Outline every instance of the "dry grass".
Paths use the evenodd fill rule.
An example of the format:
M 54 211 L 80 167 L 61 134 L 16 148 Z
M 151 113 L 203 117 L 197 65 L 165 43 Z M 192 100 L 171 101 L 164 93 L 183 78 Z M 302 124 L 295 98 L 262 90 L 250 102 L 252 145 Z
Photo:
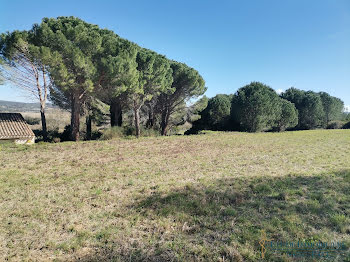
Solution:
M 54 130 L 58 129 L 58 131 L 63 132 L 65 126 L 70 124 L 70 113 L 67 111 L 59 109 L 47 109 L 46 113 L 46 117 L 47 125 L 48 130 Z M 40 112 L 21 112 L 21 113 L 25 119 L 35 119 L 38 123 L 39 124 L 31 125 L 32 130 L 41 130 L 42 126 L 41 125 L 41 119 Z
M 332 241 L 342 241 L 350 247 L 350 130 L 318 130 L 280 133 L 247 134 L 243 133 L 211 133 L 195 136 L 181 136 L 73 143 L 47 144 L 37 144 L 31 147 L 3 145 L 0 154 L 0 260 L 23 261 L 103 261 L 257 261 L 260 256 L 259 242 L 261 230 L 266 230 L 268 237 L 283 241 L 311 240 Z M 291 261 L 286 255 L 267 253 L 267 261 Z M 349 261 L 348 253 L 332 260 Z

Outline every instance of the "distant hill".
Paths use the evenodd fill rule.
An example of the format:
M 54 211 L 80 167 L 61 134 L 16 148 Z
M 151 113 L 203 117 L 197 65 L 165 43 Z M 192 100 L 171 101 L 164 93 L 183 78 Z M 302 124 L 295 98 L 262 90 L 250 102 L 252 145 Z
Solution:
M 28 103 L 20 102 L 6 101 L 0 100 L 0 112 L 40 112 L 40 104 L 38 103 Z M 57 107 L 49 103 L 46 105 L 47 109 L 50 109 L 57 108 Z

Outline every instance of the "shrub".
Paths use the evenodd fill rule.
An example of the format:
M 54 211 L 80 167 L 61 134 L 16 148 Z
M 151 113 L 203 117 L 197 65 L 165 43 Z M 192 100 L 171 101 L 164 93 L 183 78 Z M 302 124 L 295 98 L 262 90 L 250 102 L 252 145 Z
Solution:
M 334 227 L 340 232 L 345 232 L 346 226 L 348 224 L 349 220 L 344 214 L 335 214 L 330 217 L 330 220 Z
M 331 122 L 327 125 L 327 129 L 339 129 L 343 128 L 344 124 L 342 121 L 333 121 Z
M 200 113 L 200 118 L 196 121 L 194 121 L 191 128 L 185 132 L 186 135 L 191 134 L 195 134 L 202 130 L 217 130 L 222 131 L 229 130 L 229 125 L 231 106 L 231 101 L 232 97 L 228 95 L 219 94 L 214 97 L 209 99 L 207 107 Z
M 146 137 L 155 137 L 160 135 L 159 131 L 154 129 L 146 128 L 141 128 L 141 136 Z
M 124 134 L 127 136 L 131 136 L 135 135 L 135 128 L 132 126 L 125 126 L 124 129 Z
M 350 122 L 349 122 L 345 124 L 344 124 L 342 128 L 345 129 L 350 129 Z
M 160 136 L 159 131 L 151 128 L 146 128 L 141 126 L 140 129 L 141 137 L 151 137 Z M 130 136 L 135 136 L 136 134 L 135 127 L 133 126 L 127 126 L 123 128 L 124 132 L 123 132 L 125 137 Z
M 104 130 L 100 138 L 102 140 L 109 140 L 119 138 L 121 138 L 125 137 L 125 129 L 123 127 L 115 126 Z
M 66 125 L 63 132 L 60 136 L 61 141 L 71 141 L 71 127 L 70 125 Z
M 38 118 L 26 116 L 25 118 L 24 116 L 25 121 L 30 125 L 36 125 L 40 124 L 40 120 L 41 122 L 40 118 Z
M 91 135 L 91 140 L 97 140 L 101 138 L 102 134 L 102 132 L 101 132 L 97 130 L 98 131 L 93 131 Z
M 53 130 L 48 130 L 47 133 L 47 142 L 53 142 L 58 143 L 54 140 L 57 138 L 60 139 L 60 134 L 59 136 L 58 128 L 57 128 Z M 39 130 L 33 130 L 34 133 L 36 138 L 36 142 L 42 142 L 44 140 L 43 137 L 43 133 L 41 129 Z
M 121 127 L 116 126 L 104 130 L 101 135 L 99 139 L 102 140 L 109 140 L 119 138 L 124 138 L 132 136 L 135 136 L 135 127 L 131 126 Z M 141 137 L 151 137 L 160 136 L 159 131 L 158 131 L 154 129 L 145 128 L 141 127 Z

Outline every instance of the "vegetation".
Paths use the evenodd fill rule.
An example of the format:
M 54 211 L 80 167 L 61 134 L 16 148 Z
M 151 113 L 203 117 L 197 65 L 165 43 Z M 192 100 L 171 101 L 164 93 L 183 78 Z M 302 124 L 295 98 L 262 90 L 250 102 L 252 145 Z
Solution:
M 38 97 L 39 103 L 30 105 L 40 107 L 40 112 L 23 113 L 40 142 L 29 147 L 2 142 L 0 146 L 0 252 L 0 260 L 31 261 L 243 261 L 258 261 L 261 257 L 260 241 L 264 231 L 273 241 L 294 242 L 342 242 L 346 248 L 334 256 L 333 261 L 350 261 L 350 152 L 349 142 L 350 114 L 345 114 L 343 101 L 324 92 L 303 91 L 292 87 L 279 96 L 271 87 L 259 82 L 252 82 L 232 94 L 220 94 L 208 99 L 205 95 L 205 82 L 199 72 L 183 63 L 172 60 L 120 37 L 114 32 L 86 22 L 76 17 L 45 18 L 27 31 L 16 31 L 0 35 L 0 80 L 12 81 Z M 267 248 L 266 261 L 292 261 L 285 253 L 274 253 Z M 18 103 L 4 103 L 0 100 L 0 110 L 20 110 L 28 107 Z M 281 131 L 322 128 L 343 130 L 321 130 L 275 133 L 255 133 L 265 131 Z M 197 136 L 176 136 L 153 138 L 158 135 L 181 134 L 186 130 L 186 134 L 202 134 Z M 82 138 L 93 141 L 53 144 L 41 142 L 77 141 Z M 66 112 L 46 104 L 47 99 Z M 246 133 L 215 131 L 248 131 Z
M 322 126 L 324 119 L 324 111 L 322 101 L 320 95 L 314 92 L 310 91 L 303 91 L 295 88 L 291 88 L 287 90 L 282 94 L 283 98 L 290 101 L 290 102 L 294 103 L 298 111 L 298 115 L 299 119 L 298 124 L 298 129 L 313 129 Z
M 14 86 L 23 90 L 38 100 L 40 104 L 40 108 L 42 128 L 42 132 L 45 142 L 47 139 L 47 128 L 45 111 L 48 94 L 48 91 L 51 85 L 46 64 L 53 58 L 48 48 L 35 46 L 29 42 L 32 37 L 32 32 L 22 32 L 14 31 L 13 33 L 1 34 L 0 37 L 0 74 L 6 81 L 11 82 Z
M 0 100 L 0 112 L 39 112 L 40 114 L 40 104 L 38 103 L 28 103 L 18 102 L 6 101 Z M 48 103 L 46 106 L 50 111 L 51 109 L 55 108 L 53 105 Z
M 219 94 L 214 97 L 208 100 L 207 105 L 200 113 L 200 118 L 194 122 L 192 128 L 188 130 L 187 134 L 196 133 L 201 130 L 228 130 L 229 128 L 230 119 L 231 105 L 231 101 L 232 97 L 228 95 L 223 94 Z
M 343 126 L 344 129 L 350 129 L 350 122 L 349 122 L 345 124 Z
M 132 107 L 134 112 L 136 136 L 139 137 L 140 135 L 140 111 L 145 102 L 150 100 L 154 97 L 158 96 L 162 93 L 170 93 L 175 91 L 171 87 L 171 83 L 173 82 L 172 75 L 172 70 L 169 62 L 163 57 L 155 53 L 148 50 L 142 49 L 138 54 L 136 59 L 137 63 L 137 68 L 138 76 L 137 83 L 135 87 L 136 89 L 131 91 L 132 103 Z
M 93 91 L 95 87 L 94 81 L 97 76 L 97 66 L 93 61 L 93 56 L 98 56 L 101 49 L 101 45 L 103 38 L 98 27 L 84 22 L 78 18 L 68 17 L 61 17 L 57 19 L 43 19 L 41 25 L 35 28 L 35 40 L 38 44 L 48 48 L 57 55 L 54 60 L 49 61 L 50 71 L 52 77 L 52 81 L 57 89 L 58 88 L 71 105 L 71 136 L 72 140 L 79 140 L 80 120 L 80 116 L 82 109 L 82 105 Z
M 287 100 L 283 99 L 281 99 L 281 114 L 277 120 L 276 122 L 276 126 L 279 132 L 280 131 L 285 131 L 286 129 L 295 127 L 298 123 L 298 112 L 294 104 Z
M 350 112 L 343 112 L 341 115 L 340 119 L 343 121 L 350 121 Z
M 280 99 L 276 92 L 271 88 L 261 83 L 257 82 L 253 82 L 246 86 L 239 89 L 234 96 L 232 100 L 232 108 L 231 108 L 233 120 L 239 123 L 243 131 L 255 132 L 269 129 L 275 125 L 276 121 L 281 115 L 281 106 Z
M 128 261 L 257 261 L 261 256 L 260 246 L 261 230 L 265 230 L 268 238 L 278 241 L 343 241 L 346 246 L 345 254 L 332 261 L 347 261 L 350 257 L 349 251 L 350 213 L 350 171 L 349 130 L 315 130 L 278 133 L 211 133 L 195 136 L 177 136 L 73 143 L 47 144 L 37 144 L 30 147 L 10 145 L 1 145 L 0 160 L 1 165 L 0 180 L 1 211 L 0 216 L 0 260 L 12 260 L 101 261 L 105 260 Z M 272 253 L 267 250 L 266 261 L 292 261 L 285 255 Z
M 270 87 L 258 82 L 253 82 L 241 88 L 233 95 L 218 95 L 208 100 L 208 106 L 199 114 L 201 118 L 193 123 L 192 128 L 185 133 L 188 134 L 193 134 L 197 133 L 201 130 L 220 130 L 227 131 L 232 130 L 253 132 L 266 131 L 274 131 L 297 130 L 321 128 L 337 129 L 342 128 L 349 116 L 348 113 L 343 112 L 344 104 L 339 98 L 333 97 L 324 92 L 317 93 L 310 91 L 305 91 L 293 88 L 287 90 L 280 96 Z M 231 112 L 231 118 L 227 114 L 229 109 Z M 228 101 L 231 101 L 231 106 L 228 106 Z
M 4 77 L 2 72 L 0 69 L 0 85 L 4 84 Z M 3 65 L 4 61 L 3 63 L 2 59 L 0 59 L 0 66 L 4 66 Z
M 50 90 L 50 100 L 62 108 L 70 110 L 71 114 L 70 139 L 76 141 L 80 139 L 80 116 L 85 114 L 87 126 L 87 139 L 91 133 L 90 129 L 96 109 L 101 102 L 109 105 L 111 117 L 111 126 L 121 126 L 123 121 L 123 110 L 132 109 L 136 136 L 140 136 L 141 114 L 142 108 L 145 104 L 150 117 L 147 126 L 153 129 L 157 127 L 162 135 L 166 135 L 171 125 L 178 124 L 176 117 L 185 113 L 186 102 L 193 98 L 203 95 L 205 91 L 204 81 L 197 71 L 182 63 L 169 60 L 164 56 L 143 48 L 125 39 L 121 38 L 113 32 L 85 22 L 78 18 L 72 17 L 60 17 L 56 18 L 44 18 L 40 24 L 34 25 L 30 31 L 17 31 L 0 35 L 0 54 L 2 71 L 6 72 L 7 68 L 14 68 L 22 72 L 26 67 L 23 60 L 36 68 L 32 71 L 34 82 L 38 88 L 37 93 L 42 104 L 46 100 L 48 87 Z M 45 119 L 42 118 L 44 134 L 46 134 Z M 40 89 L 41 82 L 45 83 L 44 88 Z M 19 43 L 26 47 L 18 49 Z M 11 76 L 9 80 L 18 79 Z M 27 85 L 26 81 L 21 78 L 22 82 Z M 42 76 L 43 80 L 39 79 L 37 75 Z M 159 124 L 154 123 L 157 119 Z
M 192 98 L 198 97 L 204 94 L 206 90 L 204 81 L 197 71 L 193 69 L 186 66 L 185 64 L 176 62 L 171 62 L 171 68 L 173 72 L 173 81 L 172 85 L 173 91 L 172 93 L 162 93 L 159 97 L 158 102 L 158 106 L 161 116 L 161 134 L 166 135 L 168 131 L 169 126 L 171 122 L 171 116 L 182 106 L 187 101 Z
M 84 137 L 88 140 L 92 139 L 92 123 L 99 125 L 109 111 L 110 126 L 120 126 L 133 131 L 138 138 L 141 134 L 141 130 L 149 134 L 156 130 L 162 135 L 168 135 L 171 128 L 181 127 L 188 130 L 187 134 L 197 133 L 201 130 L 235 130 L 253 132 L 276 130 L 281 131 L 293 129 L 335 128 L 341 125 L 329 125 L 335 121 L 346 120 L 347 115 L 341 114 L 345 104 L 339 99 L 324 92 L 318 93 L 291 88 L 279 96 L 271 87 L 259 82 L 253 82 L 241 88 L 233 95 L 218 95 L 208 100 L 208 108 L 203 107 L 198 112 L 198 106 L 202 103 L 189 104 L 204 94 L 206 90 L 204 78 L 195 70 L 182 63 L 172 60 L 120 37 L 112 31 L 100 28 L 75 17 L 60 17 L 56 18 L 44 18 L 40 24 L 35 24 L 30 31 L 17 31 L 0 35 L 0 73 L 9 81 L 15 81 L 27 90 L 36 94 L 39 99 L 41 111 L 42 133 L 46 141 L 47 133 L 45 114 L 46 101 L 48 97 L 56 105 L 71 112 L 70 128 L 65 129 L 70 131 L 70 139 L 76 141 L 80 139 L 81 127 L 81 116 L 85 116 L 86 131 Z
M 338 98 L 330 96 L 328 93 L 324 92 L 320 92 L 319 94 L 321 98 L 322 103 L 324 112 L 324 116 L 323 125 L 324 127 L 328 125 L 331 121 L 338 120 L 340 119 L 342 111 L 344 108 L 344 102 Z
M 340 129 L 347 126 L 345 124 L 343 121 L 332 121 L 327 125 L 327 129 Z

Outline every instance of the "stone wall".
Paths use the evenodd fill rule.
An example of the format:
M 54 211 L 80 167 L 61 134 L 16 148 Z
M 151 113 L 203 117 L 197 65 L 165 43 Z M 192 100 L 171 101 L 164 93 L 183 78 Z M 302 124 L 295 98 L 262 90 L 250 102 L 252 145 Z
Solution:
M 23 144 L 30 145 L 35 143 L 35 137 L 34 137 L 30 139 L 16 139 L 14 142 L 17 144 Z

